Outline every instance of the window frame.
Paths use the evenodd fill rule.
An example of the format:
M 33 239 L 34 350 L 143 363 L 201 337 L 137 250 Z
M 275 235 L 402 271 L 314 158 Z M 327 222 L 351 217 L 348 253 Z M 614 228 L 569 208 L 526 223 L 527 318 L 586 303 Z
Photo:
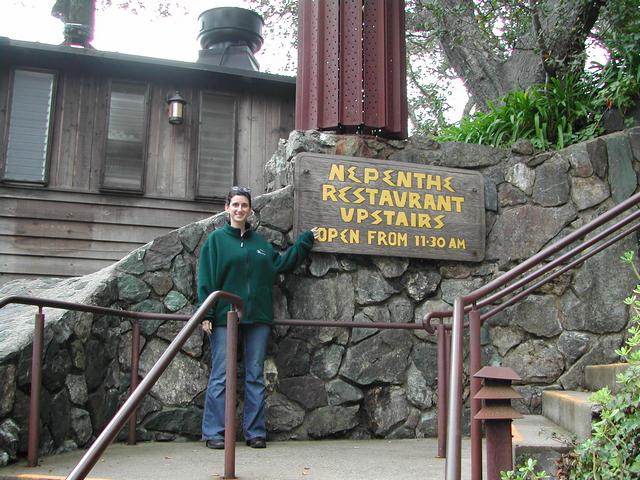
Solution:
M 233 139 L 232 146 L 231 177 L 231 183 L 225 188 L 229 188 L 236 183 L 237 168 L 238 138 L 238 124 L 239 102 L 240 98 L 238 95 L 224 92 L 203 89 L 199 91 L 198 99 L 197 128 L 194 129 L 195 139 L 195 166 L 194 189 L 194 200 L 217 201 L 225 200 L 227 191 L 216 194 L 207 195 L 199 193 L 199 184 L 198 180 L 200 176 L 201 166 L 200 160 L 202 120 L 204 99 L 206 96 L 219 97 L 233 100 L 233 111 L 232 134 Z
M 116 78 L 109 78 L 108 83 L 106 102 L 105 130 L 103 146 L 103 158 L 101 162 L 100 173 L 100 185 L 99 190 L 102 192 L 107 192 L 137 194 L 143 195 L 145 191 L 147 160 L 149 148 L 149 142 L 151 87 L 148 81 L 137 81 L 128 79 Z M 111 117 L 111 102 L 114 85 L 132 85 L 140 87 L 144 87 L 144 109 L 142 131 L 143 131 L 142 142 L 142 152 L 140 180 L 138 186 L 133 188 L 124 186 L 105 185 L 105 177 L 108 161 L 109 125 Z
M 8 87 L 6 93 L 6 108 L 3 125 L 4 126 L 3 139 L 0 161 L 0 183 L 4 184 L 25 185 L 46 187 L 49 183 L 52 151 L 52 146 L 54 139 L 54 128 L 59 79 L 59 72 L 55 70 L 16 65 L 10 67 Z M 43 161 L 43 168 L 44 174 L 42 180 L 25 180 L 6 178 L 6 171 L 8 158 L 9 136 L 11 125 L 11 115 L 14 104 L 13 97 L 15 90 L 14 86 L 15 82 L 15 75 L 16 71 L 22 71 L 49 74 L 52 76 L 51 87 L 51 98 L 49 108 L 49 115 L 46 142 L 46 149 Z

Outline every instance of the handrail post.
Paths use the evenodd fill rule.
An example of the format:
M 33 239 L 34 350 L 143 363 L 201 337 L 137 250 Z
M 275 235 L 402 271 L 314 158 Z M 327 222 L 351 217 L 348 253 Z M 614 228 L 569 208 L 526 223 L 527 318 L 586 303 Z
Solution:
M 471 480 L 482 480 L 482 429 L 481 420 L 475 418 L 476 414 L 480 411 L 483 402 L 479 399 L 475 398 L 481 387 L 481 379 L 474 376 L 481 369 L 481 326 L 480 311 L 474 306 L 469 315 L 470 369 L 470 390 L 471 420 Z
M 227 314 L 226 359 L 225 405 L 225 435 L 224 440 L 225 452 L 224 479 L 235 479 L 235 453 L 236 431 L 236 399 L 237 377 L 237 351 L 238 329 L 238 314 L 233 307 Z
M 42 364 L 45 316 L 40 306 L 35 316 L 34 334 L 32 348 L 31 376 L 31 380 L 28 435 L 28 467 L 34 467 L 38 465 L 39 450 L 40 418 L 40 403 L 42 372 Z
M 138 319 L 132 319 L 132 330 L 131 353 L 130 394 L 131 395 L 138 385 L 139 381 L 139 363 L 140 341 L 140 325 Z M 136 445 L 136 431 L 137 409 L 135 409 L 129 418 L 128 433 L 128 445 Z
M 446 356 L 448 335 L 446 334 L 445 327 L 441 322 L 436 326 L 437 340 L 437 372 L 438 378 L 437 391 L 438 395 L 437 410 L 438 451 L 437 452 L 437 458 L 446 458 L 446 429 L 447 421 L 446 417 L 447 403 L 447 360 Z
M 445 480 L 460 480 L 461 470 L 461 434 L 462 394 L 462 373 L 464 313 L 464 303 L 462 297 L 457 297 L 454 302 L 452 321 L 451 367 L 449 386 L 448 404 L 447 447 L 447 455 L 445 469 Z

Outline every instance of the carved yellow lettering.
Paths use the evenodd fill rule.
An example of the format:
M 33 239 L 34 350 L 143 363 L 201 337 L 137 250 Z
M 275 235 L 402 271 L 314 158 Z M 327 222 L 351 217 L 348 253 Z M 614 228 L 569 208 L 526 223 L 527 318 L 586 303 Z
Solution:
M 364 187 L 357 187 L 352 193 L 355 198 L 355 200 L 353 203 L 357 204 L 361 204 L 365 201 L 365 197 L 361 194 L 365 189 Z
M 434 176 L 430 175 L 427 175 L 426 184 L 426 188 L 429 189 L 435 189 L 439 191 L 441 190 L 441 177 L 438 175 Z
M 392 175 L 394 171 L 395 170 L 388 169 L 383 172 L 383 182 L 391 186 L 395 186 L 395 184 L 393 181 Z
M 340 207 L 340 212 L 341 220 L 344 222 L 349 222 L 353 221 L 355 210 L 354 208 L 350 208 Z
M 380 206 L 386 206 L 393 207 L 394 205 L 392 198 L 391 191 L 389 190 L 381 190 L 380 194 L 379 203 Z
M 462 210 L 462 205 L 465 201 L 464 197 L 456 196 L 454 196 L 450 198 L 455 204 L 455 211 L 459 214 Z
M 445 215 L 438 215 L 432 218 L 435 222 L 435 229 L 440 229 L 444 227 L 445 225 L 443 221 L 443 220 L 445 217 Z
M 421 228 L 432 228 L 431 225 L 431 219 L 429 214 L 421 214 L 423 213 L 419 214 L 418 223 L 418 227 Z
M 444 186 L 443 184 L 444 189 L 450 192 L 455 193 L 455 189 L 451 186 L 451 182 L 453 179 L 453 177 L 449 176 L 451 177 L 445 177 L 444 180 Z
M 415 172 L 413 172 L 413 178 L 416 183 L 415 187 L 420 188 L 418 189 L 423 189 L 425 185 L 424 182 L 426 175 L 425 173 Z
M 401 212 L 397 212 L 395 225 L 399 226 L 403 226 L 405 227 L 409 226 L 409 223 L 405 212 L 399 211 Z
M 380 210 L 376 210 L 371 213 L 371 217 L 375 220 L 372 221 L 373 226 L 381 223 L 382 221 L 381 212 Z
M 409 208 L 421 209 L 420 198 L 420 194 L 416 192 L 409 192 Z
M 337 200 L 336 195 L 336 188 L 334 185 L 328 184 L 323 184 L 322 187 L 322 200 L 325 201 L 330 200 L 334 202 L 338 201 Z
M 436 210 L 436 205 L 434 195 L 430 194 L 425 194 L 424 197 L 424 209 L 435 210 Z
M 348 174 L 347 177 L 350 180 L 356 183 L 362 183 L 360 179 L 357 176 L 357 167 L 353 166 L 347 169 Z
M 437 210 L 441 211 L 443 210 L 449 212 L 451 212 L 451 197 L 447 195 L 439 195 L 437 198 Z
M 395 201 L 395 206 L 399 208 L 404 208 L 407 200 L 407 192 L 405 191 L 399 192 L 395 190 L 391 193 L 393 193 L 394 203 Z
M 397 179 L 396 183 L 398 187 L 410 188 L 411 186 L 411 172 L 403 171 L 398 171 L 397 174 Z
M 328 242 L 332 242 L 338 235 L 338 233 L 337 229 L 333 228 L 329 228 L 327 232 L 327 240 Z
M 340 181 L 344 181 L 344 165 L 332 164 L 330 168 L 329 176 L 329 180 L 332 181 L 336 180 Z
M 379 179 L 379 173 L 377 169 L 369 167 L 365 167 L 367 168 L 364 168 L 364 184 L 368 184 L 375 181 Z
M 369 204 L 372 205 L 376 205 L 376 197 L 378 193 L 378 189 L 372 188 L 369 188 L 365 189 L 365 193 L 367 193 L 369 197 Z
M 372 244 L 377 232 L 369 230 L 368 232 L 367 230 L 367 242 L 370 246 Z
M 385 217 L 386 221 L 386 225 L 393 225 L 393 222 L 396 211 L 386 210 L 382 212 Z
M 346 203 L 350 203 L 349 202 L 348 196 L 347 198 L 346 195 L 349 191 L 352 188 L 349 186 L 345 186 L 347 187 L 343 187 L 338 190 L 338 198 L 342 201 Z
M 361 223 L 368 218 L 369 215 L 367 210 L 365 209 L 358 209 L 357 212 L 357 223 Z

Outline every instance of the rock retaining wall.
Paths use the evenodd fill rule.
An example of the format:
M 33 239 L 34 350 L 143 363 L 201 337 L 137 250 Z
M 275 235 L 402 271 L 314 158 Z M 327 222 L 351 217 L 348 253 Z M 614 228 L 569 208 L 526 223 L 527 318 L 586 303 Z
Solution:
M 306 263 L 292 274 L 280 278 L 276 287 L 276 318 L 289 318 L 376 322 L 419 322 L 428 311 L 449 309 L 455 297 L 476 288 L 636 192 L 640 167 L 640 127 L 555 151 L 536 155 L 528 142 L 518 142 L 510 151 L 475 145 L 442 144 L 416 139 L 404 142 L 313 132 L 293 132 L 287 142 L 283 142 L 267 166 L 266 183 L 272 191 L 253 200 L 258 231 L 280 248 L 291 241 L 293 203 L 292 158 L 303 151 L 394 160 L 477 170 L 485 176 L 487 221 L 487 252 L 483 263 L 442 262 L 430 260 L 312 253 Z M 396 438 L 436 436 L 436 339 L 422 331 L 289 327 L 275 327 L 266 364 L 268 429 L 270 439 L 347 438 Z M 521 411 L 539 412 L 541 391 L 548 388 L 574 388 L 581 382 L 584 365 L 616 360 L 613 350 L 622 343 L 628 316 L 621 301 L 637 281 L 617 260 L 624 250 L 637 249 L 637 237 L 629 237 L 491 320 L 482 330 L 484 363 L 509 365 L 523 377 Z M 45 309 L 47 320 L 43 378 L 41 451 L 47 453 L 85 446 L 94 439 L 125 396 L 129 383 L 131 324 L 126 319 Z M 26 294 L 139 311 L 191 313 L 194 309 L 198 250 L 209 232 L 224 221 L 223 213 L 168 234 L 135 251 L 115 265 L 90 276 L 74 279 L 9 283 L 0 290 L 0 297 Z M 203 399 L 209 371 L 209 346 L 200 331 L 193 335 L 143 403 L 137 416 L 139 440 L 199 438 Z M 25 452 L 34 307 L 10 306 L 0 311 L 0 466 Z M 140 373 L 145 375 L 183 325 L 179 322 L 144 321 Z

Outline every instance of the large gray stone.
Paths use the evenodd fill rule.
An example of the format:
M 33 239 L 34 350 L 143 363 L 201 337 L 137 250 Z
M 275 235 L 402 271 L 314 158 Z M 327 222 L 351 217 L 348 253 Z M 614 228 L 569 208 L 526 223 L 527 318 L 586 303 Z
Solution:
M 452 306 L 441 300 L 429 300 L 420 305 L 415 309 L 414 316 L 414 322 L 423 326 L 423 320 L 426 320 L 428 313 L 435 312 L 450 311 Z M 426 330 L 422 329 L 413 331 L 414 335 L 423 340 L 428 339 L 426 340 L 435 341 L 437 335 L 429 333 Z M 434 327 L 439 323 L 439 319 L 433 318 L 430 324 Z
M 0 377 L 2 381 L 0 384 L 0 418 L 7 416 L 13 408 L 15 396 L 16 382 L 16 366 L 13 364 L 9 364 L 0 366 Z
M 201 327 L 197 327 L 193 334 L 190 336 L 182 347 L 183 351 L 196 358 L 200 357 L 202 354 L 203 340 L 203 331 Z M 169 342 L 173 341 L 181 330 L 185 327 L 186 323 L 181 321 L 167 321 L 159 328 L 156 334 L 159 337 Z M 204 340 L 208 341 L 208 337 L 205 337 Z
M 84 375 L 80 374 L 69 374 L 66 379 L 66 384 L 67 390 L 69 394 L 69 398 L 71 402 L 77 405 L 84 405 L 88 400 L 88 393 L 86 381 Z
M 130 371 L 131 367 L 132 343 L 132 331 L 128 331 L 121 335 L 119 339 L 118 354 L 118 360 L 121 367 L 124 371 Z M 146 338 L 141 335 L 140 338 L 140 350 L 143 349 L 146 342 Z
M 0 449 L 5 451 L 8 455 L 10 460 L 15 460 L 17 456 L 19 445 L 19 426 L 11 419 L 5 419 L 0 424 Z
M 508 168 L 505 174 L 505 180 L 523 192 L 527 195 L 531 195 L 533 188 L 536 176 L 535 170 L 530 168 L 523 163 L 518 163 Z
M 558 308 L 555 297 L 548 295 L 530 295 L 513 306 L 508 308 L 507 314 L 511 319 L 511 323 L 519 327 L 523 330 L 539 337 L 553 337 L 559 334 L 562 330 L 559 320 L 559 315 Z
M 532 193 L 532 197 L 535 202 L 543 206 L 548 207 L 563 205 L 568 201 L 570 192 L 567 174 L 569 167 L 569 163 L 559 155 L 556 155 L 536 168 L 535 172 L 536 176 Z
M 568 330 L 583 330 L 595 333 L 617 332 L 623 329 L 627 323 L 628 317 L 627 309 L 622 301 L 636 285 L 637 281 L 630 268 L 620 263 L 619 258 L 626 250 L 636 250 L 635 240 L 630 237 L 626 238 L 586 261 L 582 268 L 578 269 L 574 276 L 574 284 L 573 289 L 567 290 L 561 300 L 561 310 L 564 315 L 562 322 L 564 328 Z
M 597 176 L 602 179 L 606 178 L 608 167 L 608 156 L 606 143 L 601 137 L 585 142 L 586 147 L 590 160 L 590 161 Z
M 305 376 L 301 377 L 296 377 L 281 379 L 279 383 L 279 391 L 289 399 L 296 402 L 308 411 L 328 404 L 326 390 L 322 380 L 312 376 Z
M 440 285 L 442 300 L 452 305 L 453 305 L 455 299 L 460 296 L 465 295 L 481 287 L 485 283 L 483 279 L 479 278 L 468 278 L 466 279 L 443 279 Z
M 328 436 L 340 436 L 358 425 L 358 418 L 359 406 L 351 406 L 347 407 L 337 406 L 326 406 L 317 409 L 309 413 L 305 422 L 307 425 L 307 431 L 310 437 L 315 438 L 320 438 Z
M 524 338 L 524 335 L 517 330 L 510 327 L 498 326 L 490 327 L 490 336 L 492 344 L 495 346 L 501 356 L 503 356 L 513 347 L 520 344 Z
M 119 393 L 113 389 L 105 389 L 104 387 L 100 386 L 93 392 L 89 394 L 89 400 L 87 405 L 90 416 L 93 431 L 97 432 L 102 431 L 113 416 L 116 411 L 119 400 Z
M 173 286 L 173 282 L 170 275 L 168 271 L 156 271 L 145 273 L 142 278 L 144 282 L 151 286 L 154 292 L 158 295 L 163 296 L 171 290 Z
M 138 312 L 155 313 L 164 313 L 164 308 L 163 303 L 155 299 L 146 299 L 139 303 L 131 306 L 130 310 Z M 143 335 L 148 336 L 154 335 L 158 328 L 163 322 L 163 320 L 147 319 L 138 320 L 140 324 L 140 330 Z
M 265 195 L 268 202 L 260 211 L 260 220 L 262 224 L 265 224 L 282 232 L 286 232 L 291 229 L 293 222 L 293 189 L 290 187 Z
M 408 258 L 383 257 L 375 256 L 371 258 L 375 265 L 385 278 L 396 278 L 401 276 L 406 270 L 410 262 Z
M 71 419 L 69 396 L 66 390 L 62 390 L 62 391 L 52 396 L 50 406 L 51 410 L 51 414 L 49 422 L 49 427 L 52 438 L 56 446 L 62 445 L 70 429 Z
M 359 323 L 387 323 L 391 322 L 391 315 L 388 309 L 385 305 L 379 305 L 377 306 L 372 306 L 364 307 L 361 312 L 357 313 L 354 318 L 354 322 Z M 374 335 L 379 331 L 375 328 L 353 328 L 351 334 L 351 343 L 356 344 L 364 339 Z
M 313 276 L 318 277 L 322 277 L 327 274 L 331 270 L 339 270 L 340 266 L 335 256 L 336 255 L 316 253 L 312 252 L 310 255 L 311 263 L 309 267 L 309 271 Z
M 310 356 L 308 348 L 305 342 L 290 338 L 286 338 L 278 345 L 278 352 L 275 358 L 275 362 L 278 370 L 278 377 L 283 378 L 305 375 L 309 372 L 310 362 Z
M 286 282 L 287 288 L 291 294 L 290 298 L 289 309 L 292 318 L 320 320 L 330 320 L 351 321 L 354 314 L 355 293 L 353 278 L 350 274 L 339 274 L 330 278 L 314 279 L 303 277 L 296 277 L 290 276 Z M 309 298 L 318 299 L 310 303 Z
M 571 197 L 578 210 L 584 210 L 590 208 L 599 204 L 606 200 L 610 195 L 609 186 L 596 176 L 586 177 L 587 178 L 577 177 L 571 177 Z
M 486 260 L 499 259 L 505 261 L 514 261 L 528 258 L 537 252 L 575 218 L 576 214 L 574 207 L 569 204 L 558 208 L 547 208 L 531 205 L 525 205 L 503 210 L 503 214 L 499 216 L 488 238 Z
M 437 345 L 431 343 L 423 342 L 414 346 L 411 356 L 413 363 L 421 373 L 426 382 L 427 386 L 433 387 L 436 383 L 437 373 Z
M 192 401 L 199 393 L 205 390 L 208 382 L 209 372 L 202 363 L 186 355 L 179 353 L 170 364 L 152 388 L 150 393 L 165 404 L 177 406 L 185 405 Z M 140 358 L 140 373 L 144 378 L 166 349 L 169 344 L 155 338 L 147 342 Z M 180 384 L 180 388 L 175 387 Z
M 71 360 L 67 349 L 62 349 L 60 344 L 52 342 L 46 352 L 42 366 L 42 384 L 52 393 L 57 391 L 64 386 L 65 379 L 68 373 L 71 369 Z
M 624 133 L 609 135 L 605 137 L 608 154 L 608 178 L 611 190 L 611 196 L 616 203 L 620 203 L 633 194 L 637 186 L 637 177 L 633 168 L 633 153 L 628 138 Z
M 640 161 L 640 127 L 635 127 L 628 130 L 628 135 L 629 141 L 633 155 L 636 161 Z
M 571 167 L 571 174 L 575 177 L 590 177 L 594 172 L 586 142 L 583 142 L 569 146 L 560 153 L 567 158 Z
M 78 447 L 82 447 L 86 445 L 93 433 L 89 413 L 85 410 L 74 407 L 73 406 L 70 411 L 70 429 L 72 436 Z
M 356 278 L 356 300 L 359 305 L 366 305 L 378 303 L 387 299 L 397 291 L 382 275 L 379 271 L 362 268 L 358 270 Z
M 187 298 L 181 293 L 175 290 L 173 290 L 167 294 L 164 299 L 164 305 L 169 312 L 176 312 L 186 306 L 188 302 Z
M 504 357 L 503 366 L 512 368 L 521 378 L 522 383 L 536 383 L 550 384 L 557 380 L 564 370 L 564 360 L 562 356 L 555 346 L 547 341 L 538 339 L 534 340 L 530 340 L 513 349 Z
M 557 345 L 558 349 L 563 355 L 567 361 L 568 364 L 573 364 L 584 354 L 588 347 L 590 342 L 590 336 L 582 332 L 567 331 L 563 331 L 558 340 Z
M 353 403 L 358 402 L 365 396 L 361 390 L 339 378 L 335 378 L 326 384 L 326 388 L 329 405 L 335 406 L 347 403 Z
M 477 144 L 468 144 L 457 142 L 448 142 L 439 144 L 439 148 L 435 150 L 425 150 L 408 147 L 393 154 L 388 159 L 404 162 L 460 168 L 476 168 L 485 167 L 498 164 L 506 158 L 509 152 L 505 150 Z
M 196 284 L 194 276 L 195 270 L 193 257 L 191 255 L 183 254 L 175 257 L 171 269 L 171 277 L 176 289 L 188 298 L 192 298 L 194 294 L 194 285 Z
M 413 323 L 414 310 L 413 303 L 408 298 L 403 295 L 396 295 L 387 302 L 387 307 L 390 314 L 390 320 L 394 323 Z
M 269 432 L 287 432 L 292 430 L 302 424 L 305 414 L 305 410 L 281 394 L 275 393 L 266 397 L 266 427 Z
M 527 198 L 526 194 L 516 187 L 508 183 L 503 183 L 505 184 L 500 185 L 498 196 L 499 203 L 501 207 L 506 207 L 525 204 L 527 202 Z
M 412 404 L 421 409 L 431 408 L 433 405 L 433 390 L 428 386 L 426 380 L 420 371 L 412 362 L 407 373 L 406 394 L 407 398 Z
M 342 345 L 331 344 L 315 351 L 311 360 L 310 372 L 314 375 L 324 380 L 328 380 L 335 377 L 340 367 L 345 349 Z
M 178 230 L 178 237 L 189 252 L 194 252 L 196 249 L 203 235 L 203 226 L 199 223 L 192 223 L 183 227 Z
M 595 338 L 591 346 L 571 367 L 566 370 L 558 380 L 563 389 L 570 390 L 579 389 L 583 387 L 584 375 L 584 368 L 589 365 L 607 364 L 619 361 L 619 356 L 614 352 L 623 344 L 623 338 L 622 334 L 612 334 L 610 335 L 601 335 Z
M 146 272 L 169 268 L 174 257 L 183 251 L 183 245 L 180 240 L 178 231 L 175 230 L 166 235 L 156 238 L 147 250 L 143 260 Z
M 120 274 L 117 280 L 119 295 L 119 299 L 133 303 L 140 302 L 148 297 L 151 290 L 147 284 L 143 281 L 134 276 L 127 274 Z
M 409 407 L 404 389 L 396 386 L 390 387 L 384 387 L 381 386 L 372 388 L 368 391 L 365 397 L 365 407 L 368 415 L 371 428 L 376 436 L 385 436 L 389 431 L 405 422 L 409 413 Z
M 408 295 L 417 302 L 420 302 L 428 296 L 436 292 L 441 279 L 440 273 L 432 268 L 426 268 L 415 271 L 409 271 L 404 274 L 402 278 L 402 283 Z
M 153 430 L 188 435 L 194 437 L 200 437 L 201 433 L 202 415 L 202 410 L 192 407 L 185 408 L 169 409 L 151 415 L 149 419 L 144 422 L 144 427 L 149 430 Z
M 409 354 L 412 346 L 411 334 L 403 330 L 384 330 L 377 334 L 348 349 L 343 362 L 340 372 L 342 376 L 360 385 L 368 385 L 372 383 L 392 383 L 399 384 L 403 382 L 403 374 L 407 367 Z
M 145 272 L 144 257 L 146 252 L 146 248 L 139 248 L 126 256 L 120 261 L 116 265 L 117 270 L 130 274 L 137 275 L 141 274 Z

